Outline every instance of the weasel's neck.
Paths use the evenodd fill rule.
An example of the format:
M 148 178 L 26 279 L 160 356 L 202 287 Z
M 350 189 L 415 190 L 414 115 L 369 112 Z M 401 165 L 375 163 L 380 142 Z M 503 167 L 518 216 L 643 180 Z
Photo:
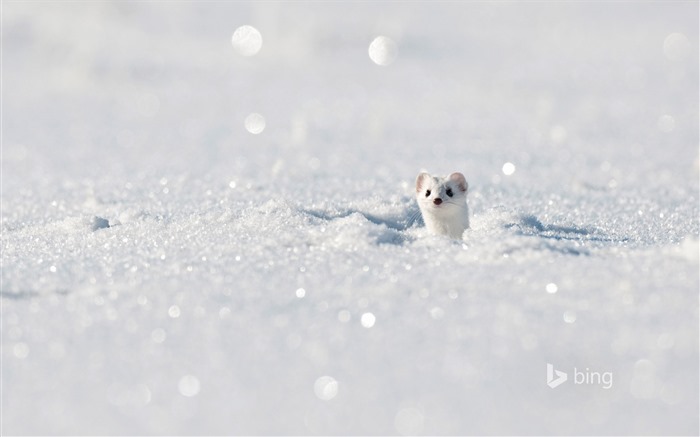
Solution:
M 437 216 L 436 214 L 424 213 L 424 220 L 428 229 L 433 233 L 437 234 L 448 235 L 453 238 L 460 239 L 465 229 L 469 228 L 468 210 L 466 204 L 464 208 L 460 208 L 455 214 Z

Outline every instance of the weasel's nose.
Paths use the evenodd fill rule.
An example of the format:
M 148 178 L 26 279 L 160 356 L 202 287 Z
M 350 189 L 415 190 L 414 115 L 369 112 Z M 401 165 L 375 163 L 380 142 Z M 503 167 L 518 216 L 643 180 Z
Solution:
M 434 200 L 434 204 L 436 205 L 440 205 L 442 203 L 442 199 L 440 198 L 435 198 Z

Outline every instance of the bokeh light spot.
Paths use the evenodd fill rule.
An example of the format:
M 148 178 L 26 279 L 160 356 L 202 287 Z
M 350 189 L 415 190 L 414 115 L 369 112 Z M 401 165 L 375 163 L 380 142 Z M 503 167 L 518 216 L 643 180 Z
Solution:
M 222 307 L 219 311 L 219 318 L 223 320 L 231 317 L 231 312 L 230 308 L 225 306 L 226 307 Z
M 436 306 L 431 309 L 430 310 L 430 314 L 432 318 L 436 320 L 441 319 L 444 317 L 444 310 L 441 308 Z
M 241 56 L 252 56 L 258 53 L 262 46 L 262 37 L 260 32 L 255 28 L 249 25 L 245 25 L 236 29 L 233 34 L 231 40 L 234 48 Z
M 502 172 L 507 176 L 511 175 L 515 172 L 515 168 L 516 169 L 514 164 L 510 162 L 507 162 L 503 164 L 502 168 Z
M 181 395 L 188 397 L 192 397 L 197 395 L 200 391 L 200 383 L 197 377 L 190 375 L 184 375 L 179 381 L 178 385 L 178 389 Z
M 174 306 L 169 307 L 168 311 L 168 315 L 172 318 L 176 318 L 180 317 L 181 313 L 180 307 L 176 305 L 172 305 Z
M 563 313 L 563 318 L 565 322 L 571 324 L 575 322 L 577 318 L 576 313 L 573 311 L 567 311 Z
M 398 51 L 396 43 L 391 39 L 385 36 L 377 36 L 371 43 L 369 47 L 369 56 L 372 61 L 381 66 L 386 66 L 392 63 L 396 59 Z
M 314 391 L 317 397 L 322 400 L 327 401 L 333 399 L 337 395 L 338 391 L 338 382 L 333 378 L 329 376 L 322 376 L 317 379 L 314 384 Z
M 687 58 L 691 51 L 691 44 L 687 37 L 681 33 L 671 33 L 664 39 L 663 48 L 663 52 L 667 59 L 674 61 L 682 61 Z
M 376 321 L 376 317 L 370 312 L 366 312 L 368 313 L 363 313 L 361 317 L 361 322 L 362 326 L 366 328 L 370 328 L 373 327 Z
M 258 134 L 262 133 L 265 128 L 266 124 L 264 117 L 260 114 L 256 113 L 252 113 L 246 117 L 244 124 L 247 131 L 253 134 Z

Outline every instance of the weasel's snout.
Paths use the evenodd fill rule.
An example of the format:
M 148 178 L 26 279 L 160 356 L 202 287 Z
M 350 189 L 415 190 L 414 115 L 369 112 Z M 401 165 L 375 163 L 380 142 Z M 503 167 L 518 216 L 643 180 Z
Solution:
M 435 198 L 433 202 L 434 202 L 435 205 L 440 205 L 442 203 L 442 199 L 440 198 Z

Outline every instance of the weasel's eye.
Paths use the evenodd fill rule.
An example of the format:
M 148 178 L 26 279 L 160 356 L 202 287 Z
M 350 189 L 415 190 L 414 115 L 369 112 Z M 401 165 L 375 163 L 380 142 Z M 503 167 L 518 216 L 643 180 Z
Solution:
M 453 195 L 452 189 L 450 188 L 449 187 L 446 191 L 446 194 L 450 197 L 454 196 Z
M 431 192 L 430 190 L 427 190 L 425 196 L 428 197 L 430 196 Z

